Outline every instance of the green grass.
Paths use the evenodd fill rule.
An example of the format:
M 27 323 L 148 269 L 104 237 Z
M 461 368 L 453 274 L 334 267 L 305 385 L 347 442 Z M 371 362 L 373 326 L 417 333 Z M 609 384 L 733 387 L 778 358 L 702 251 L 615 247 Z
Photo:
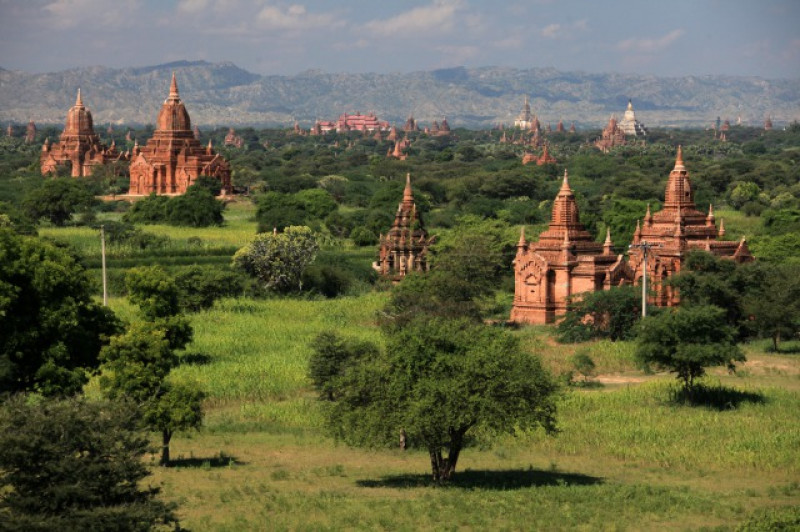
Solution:
M 758 511 L 800 504 L 800 425 L 800 356 L 764 353 L 758 343 L 746 346 L 751 359 L 736 376 L 714 369 L 705 382 L 723 387 L 724 402 L 709 406 L 689 406 L 672 401 L 676 383 L 672 375 L 643 375 L 633 364 L 631 343 L 595 342 L 566 347 L 554 342 L 550 327 L 527 327 L 515 332 L 530 351 L 538 354 L 556 372 L 575 349 L 587 349 L 603 376 L 631 377 L 630 382 L 601 388 L 564 390 L 559 400 L 559 433 L 552 437 L 536 431 L 505 437 L 491 443 L 478 441 L 463 453 L 455 482 L 447 487 L 432 486 L 427 478 L 428 458 L 423 451 L 349 449 L 325 436 L 322 410 L 304 376 L 312 337 L 328 327 L 345 334 L 380 341 L 374 318 L 386 295 L 371 293 L 356 297 L 333 300 L 225 299 L 209 311 L 190 316 L 196 335 L 187 357 L 192 361 L 178 369 L 175 377 L 197 379 L 209 393 L 205 425 L 200 432 L 177 434 L 173 444 L 174 468 L 156 468 L 152 481 L 163 485 L 165 497 L 179 503 L 184 527 L 201 530 L 325 530 L 529 529 L 572 530 L 731 529 Z M 130 320 L 136 310 L 122 300 L 115 300 L 112 307 Z
M 565 389 L 559 399 L 558 434 L 522 433 L 489 442 L 478 440 L 462 454 L 455 481 L 447 487 L 432 486 L 427 477 L 428 458 L 423 451 L 351 449 L 325 436 L 323 411 L 305 374 L 313 336 L 326 329 L 381 343 L 374 316 L 386 301 L 386 293 L 369 292 L 359 296 L 327 300 L 279 298 L 260 300 L 241 298 L 221 300 L 210 310 L 188 316 L 196 334 L 173 378 L 197 380 L 208 394 L 204 427 L 198 432 L 179 433 L 173 439 L 174 468 L 157 468 L 147 481 L 163 487 L 163 497 L 178 503 L 183 526 L 196 530 L 427 530 L 431 529 L 666 530 L 708 529 L 731 530 L 750 517 L 790 515 L 788 508 L 800 505 L 800 362 L 796 342 L 785 344 L 788 353 L 768 353 L 768 340 L 744 345 L 749 360 L 733 375 L 715 368 L 705 380 L 717 398 L 706 406 L 690 406 L 674 401 L 676 382 L 670 374 L 645 375 L 635 366 L 632 343 L 603 341 L 571 345 L 557 344 L 551 327 L 525 327 L 513 332 L 555 375 L 573 369 L 569 358 L 578 350 L 585 350 L 597 365 L 599 388 Z M 156 262 L 175 269 L 194 262 L 213 267 L 229 263 L 231 251 L 251 239 L 256 230 L 249 204 L 234 204 L 227 209 L 225 227 L 196 230 L 146 225 L 145 230 L 171 237 L 164 252 L 117 254 L 109 263 L 117 279 L 131 266 Z M 42 230 L 95 258 L 100 247 L 96 232 L 81 228 Z M 328 249 L 321 259 L 327 264 L 351 263 L 367 268 L 374 249 Z M 122 298 L 112 298 L 111 307 L 125 320 L 135 320 L 138 310 Z M 727 219 L 725 228 L 749 234 L 751 219 Z M 487 302 L 501 321 L 508 305 L 508 297 Z M 201 238 L 201 247 L 188 241 L 193 235 Z M 88 391 L 98 393 L 94 380 Z

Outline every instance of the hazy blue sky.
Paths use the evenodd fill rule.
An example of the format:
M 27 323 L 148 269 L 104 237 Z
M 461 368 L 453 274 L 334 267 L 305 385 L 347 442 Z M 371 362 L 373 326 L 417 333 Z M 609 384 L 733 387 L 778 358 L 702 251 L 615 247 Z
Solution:
M 770 78 L 800 78 L 800 0 L 411 0 L 172 0 L 0 0 L 0 67 L 41 73 L 91 65 L 120 67 L 152 65 L 181 59 L 231 62 L 258 74 L 294 74 L 311 68 L 334 72 L 404 72 L 456 66 L 500 65 L 521 68 L 540 67 L 597 72 L 631 72 L 671 76 L 691 74 L 755 75 Z

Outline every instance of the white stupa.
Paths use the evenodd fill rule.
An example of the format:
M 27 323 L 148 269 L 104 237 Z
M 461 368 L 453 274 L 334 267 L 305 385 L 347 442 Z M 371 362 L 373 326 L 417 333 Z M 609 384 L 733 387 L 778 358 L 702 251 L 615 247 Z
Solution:
M 619 126 L 626 135 L 639 136 L 647 136 L 647 129 L 643 124 L 637 121 L 635 115 L 631 100 L 629 100 L 627 107 L 622 120 L 619 122 Z

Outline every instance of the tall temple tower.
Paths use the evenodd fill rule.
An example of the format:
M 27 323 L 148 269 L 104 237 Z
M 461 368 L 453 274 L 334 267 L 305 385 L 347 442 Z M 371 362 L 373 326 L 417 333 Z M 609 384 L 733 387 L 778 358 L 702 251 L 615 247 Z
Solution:
M 693 250 L 702 250 L 740 263 L 754 260 L 743 237 L 739 242 L 717 240 L 725 234 L 722 222 L 718 230 L 711 205 L 707 215 L 696 209 L 689 174 L 683 161 L 682 149 L 679 145 L 674 167 L 669 176 L 662 210 L 651 215 L 649 207 L 642 223 L 637 225 L 629 255 L 629 265 L 633 272 L 635 282 L 642 278 L 644 269 L 644 253 L 647 252 L 647 272 L 651 303 L 661 306 L 673 306 L 679 304 L 679 295 L 672 287 L 664 284 L 668 278 L 680 272 L 686 254 Z M 648 244 L 649 251 L 643 251 L 643 243 Z
M 538 242 L 527 242 L 522 229 L 514 262 L 515 282 L 515 292 L 510 321 L 537 324 L 551 323 L 566 313 L 569 298 L 583 292 L 609 289 L 610 287 L 626 283 L 629 273 L 622 256 L 613 254 L 613 244 L 608 233 L 604 244 L 596 243 L 580 222 L 578 207 L 565 170 L 563 183 L 554 201 L 549 228 L 540 234 Z
M 410 174 L 408 174 L 402 200 L 398 206 L 393 225 L 387 234 L 380 236 L 378 261 L 373 263 L 373 268 L 382 275 L 387 276 L 395 280 L 399 280 L 411 271 L 429 271 L 427 256 L 429 246 L 435 241 L 435 237 L 429 237 L 415 204 L 410 181 Z
M 59 142 L 51 145 L 46 138 L 40 158 L 41 171 L 43 175 L 55 172 L 59 166 L 70 164 L 72 177 L 79 177 L 90 176 L 95 166 L 106 164 L 119 160 L 123 158 L 113 144 L 108 148 L 100 143 L 99 137 L 93 129 L 93 121 L 91 112 L 83 103 L 80 89 L 78 88 L 76 102 L 68 112 L 65 128 L 60 137 Z
M 175 74 L 173 73 L 168 97 L 164 102 L 158 115 L 157 126 L 152 138 L 132 158 L 130 170 L 130 195 L 168 194 L 183 194 L 201 175 L 215 178 L 221 182 L 223 194 L 231 192 L 229 164 L 222 156 L 214 152 L 210 142 L 207 147 L 203 147 L 194 135 L 189 116 L 179 95 Z
M 640 122 L 636 118 L 631 99 L 630 101 L 629 99 L 627 107 L 622 120 L 619 122 L 619 126 L 626 135 L 637 136 L 646 136 L 648 131 L 646 127 Z
M 516 127 L 525 130 L 530 129 L 532 125 L 532 117 L 531 108 L 527 94 L 525 97 L 523 109 L 517 117 L 514 122 L 514 127 Z

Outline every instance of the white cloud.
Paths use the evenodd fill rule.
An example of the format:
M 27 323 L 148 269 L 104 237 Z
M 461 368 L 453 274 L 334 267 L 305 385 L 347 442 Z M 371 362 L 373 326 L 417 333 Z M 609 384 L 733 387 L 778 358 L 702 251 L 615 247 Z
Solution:
M 119 27 L 130 22 L 131 18 L 140 6 L 140 1 L 132 0 L 116 4 L 112 10 L 105 0 L 55 0 L 46 4 L 42 8 L 48 17 L 48 23 L 57 28 L 70 28 L 86 24 L 87 21 L 92 21 L 93 26 L 106 29 Z
M 550 24 L 541 30 L 541 36 L 548 38 L 554 38 L 558 37 L 559 33 L 561 30 L 561 24 Z
M 457 12 L 462 6 L 462 2 L 458 0 L 435 0 L 431 5 L 415 8 L 387 19 L 377 19 L 367 22 L 365 27 L 376 34 L 385 35 L 393 35 L 407 33 L 419 33 L 433 31 L 449 31 L 453 26 L 453 21 Z
M 192 14 L 200 12 L 206 10 L 209 4 L 209 0 L 179 0 L 177 7 L 178 12 Z
M 588 29 L 588 24 L 586 19 L 581 19 L 569 24 L 564 24 L 554 23 L 545 27 L 539 32 L 542 37 L 553 39 L 570 37 L 573 31 L 584 31 Z
M 619 42 L 616 46 L 618 50 L 625 52 L 650 53 L 661 51 L 677 40 L 685 33 L 683 29 L 675 29 L 662 37 L 655 39 L 627 39 Z
M 341 24 L 333 15 L 325 13 L 321 14 L 309 13 L 303 5 L 295 4 L 284 8 L 273 6 L 264 7 L 257 15 L 256 19 L 259 27 L 263 29 L 282 30 L 305 30 Z

